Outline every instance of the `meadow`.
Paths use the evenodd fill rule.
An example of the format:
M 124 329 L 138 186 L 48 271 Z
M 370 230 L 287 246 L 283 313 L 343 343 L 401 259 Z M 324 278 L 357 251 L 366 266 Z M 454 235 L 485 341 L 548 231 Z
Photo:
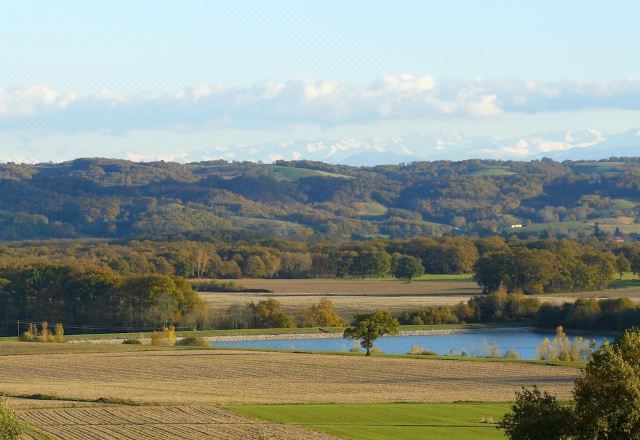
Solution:
M 448 440 L 454 438 L 469 440 L 480 440 L 505 439 L 503 433 L 496 429 L 496 423 L 509 410 L 509 405 L 504 403 L 466 403 L 404 404 L 393 403 L 389 404 L 334 404 L 312 405 L 246 405 L 230 407 L 233 411 L 260 420 L 289 425 L 302 426 L 351 440 L 416 440 L 420 439 L 439 440 Z

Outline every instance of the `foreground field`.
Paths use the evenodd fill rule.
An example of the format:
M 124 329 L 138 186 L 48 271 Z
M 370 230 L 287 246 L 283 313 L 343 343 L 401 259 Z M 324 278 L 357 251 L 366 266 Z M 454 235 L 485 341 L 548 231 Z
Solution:
M 207 439 L 220 440 L 254 439 L 285 440 L 307 439 L 312 440 L 330 440 L 336 438 L 330 435 L 295 426 L 276 423 L 260 423 L 224 409 L 210 406 L 148 406 L 144 407 L 113 405 L 98 405 L 100 406 L 23 408 L 17 410 L 17 415 L 42 433 L 60 440 L 77 440 L 88 439 L 101 440 L 124 439 L 152 439 L 175 440 L 184 439 L 203 440 Z
M 144 347 L 122 349 L 123 345 L 48 344 L 0 343 L 0 357 L 3 373 L 0 379 L 0 392 L 13 396 L 41 394 L 72 400 L 123 400 L 146 404 L 223 405 L 253 403 L 370 403 L 397 402 L 506 401 L 513 399 L 514 391 L 524 385 L 537 384 L 563 397 L 568 397 L 577 372 L 574 368 L 521 363 L 502 362 L 498 363 L 463 361 L 312 354 L 236 351 L 228 350 L 149 350 Z M 33 353 L 24 353 L 29 346 L 35 347 Z
M 300 425 L 314 430 L 328 433 L 350 440 L 416 440 L 420 439 L 439 440 L 461 439 L 470 440 L 480 440 L 505 439 L 503 433 L 497 430 L 495 422 L 501 419 L 508 410 L 509 404 L 471 403 L 441 403 L 439 404 L 358 404 L 300 405 L 252 405 L 234 406 L 230 408 L 241 414 L 271 422 L 293 425 Z

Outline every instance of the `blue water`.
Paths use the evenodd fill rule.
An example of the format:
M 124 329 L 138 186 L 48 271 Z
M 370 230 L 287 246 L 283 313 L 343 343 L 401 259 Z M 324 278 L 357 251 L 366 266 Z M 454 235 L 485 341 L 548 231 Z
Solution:
M 468 356 L 486 356 L 488 352 L 488 345 L 495 343 L 501 353 L 509 349 L 515 349 L 522 359 L 536 359 L 536 347 L 546 338 L 553 339 L 554 333 L 522 332 L 494 332 L 483 330 L 475 330 L 470 332 L 441 335 L 397 336 L 386 336 L 378 339 L 374 345 L 385 353 L 394 354 L 404 354 L 410 352 L 413 345 L 418 344 L 425 350 L 432 351 L 442 355 L 452 354 L 453 349 L 457 355 L 464 349 Z M 213 342 L 211 346 L 218 347 L 276 349 L 314 351 L 349 351 L 357 342 L 340 338 L 331 338 L 327 339 L 296 339 L 245 341 Z M 592 335 L 583 335 L 583 337 L 595 341 L 597 346 L 601 345 L 605 339 L 611 340 L 614 338 L 594 334 Z M 568 337 L 573 341 L 573 336 L 569 332 Z

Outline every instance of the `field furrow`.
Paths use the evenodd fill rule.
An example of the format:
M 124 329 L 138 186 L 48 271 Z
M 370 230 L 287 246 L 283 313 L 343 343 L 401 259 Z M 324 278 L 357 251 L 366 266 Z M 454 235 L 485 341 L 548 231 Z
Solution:
M 87 408 L 51 408 L 19 410 L 18 415 L 32 425 L 60 440 L 117 440 L 121 439 L 142 440 L 175 439 L 204 440 L 208 439 L 221 440 L 251 439 L 290 440 L 306 439 L 331 440 L 331 436 L 309 431 L 303 428 L 254 421 L 217 407 L 204 407 L 150 406 L 144 407 L 122 406 L 98 406 Z

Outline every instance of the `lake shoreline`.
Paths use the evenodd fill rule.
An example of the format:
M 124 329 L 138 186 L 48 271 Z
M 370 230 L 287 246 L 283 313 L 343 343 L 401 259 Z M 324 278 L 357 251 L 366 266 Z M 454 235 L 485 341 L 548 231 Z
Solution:
M 202 338 L 210 342 L 231 342 L 254 341 L 285 340 L 320 339 L 342 339 L 342 333 L 334 332 L 319 332 L 317 333 L 294 333 L 272 334 L 236 335 L 227 335 L 203 336 Z M 464 334 L 471 334 L 479 331 L 491 333 L 523 333 L 541 330 L 534 327 L 501 327 L 497 326 L 480 329 L 474 328 L 429 329 L 409 330 L 403 330 L 399 332 L 397 336 L 418 336 Z M 85 339 L 68 340 L 71 343 L 119 344 L 128 339 L 138 339 L 143 343 L 150 343 L 150 338 L 133 338 Z M 184 339 L 184 337 L 178 336 L 177 341 Z

